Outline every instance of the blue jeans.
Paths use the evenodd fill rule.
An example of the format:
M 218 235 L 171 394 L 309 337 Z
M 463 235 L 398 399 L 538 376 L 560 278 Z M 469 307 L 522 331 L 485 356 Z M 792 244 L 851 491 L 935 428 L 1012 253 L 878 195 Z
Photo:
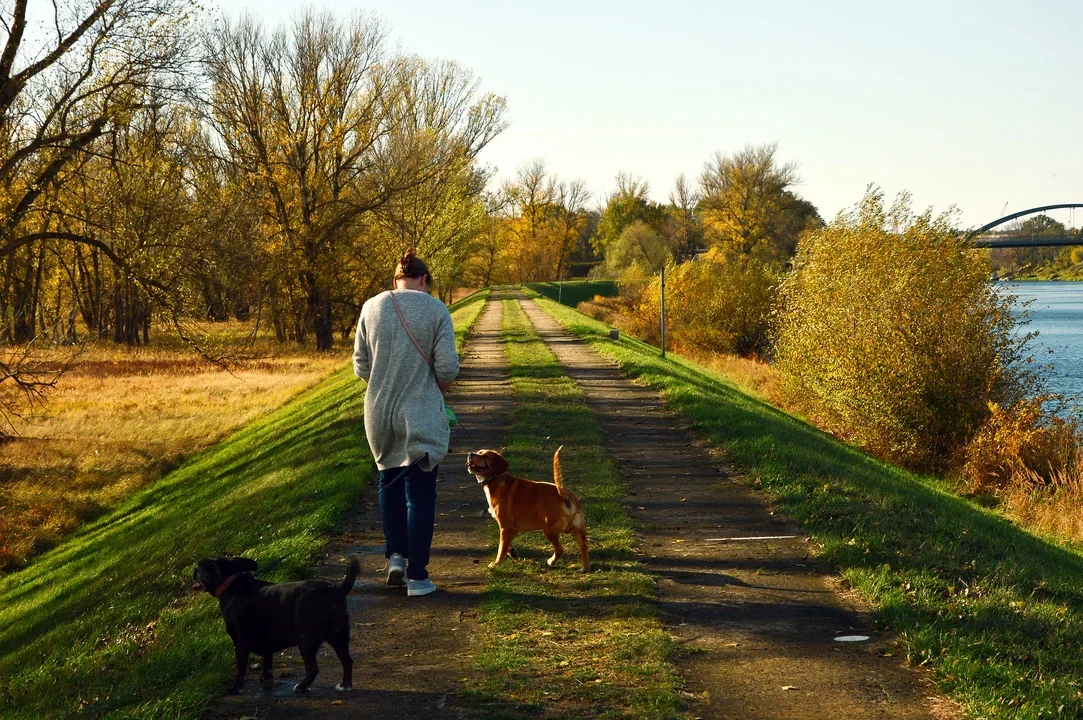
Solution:
M 406 575 L 408 579 L 420 580 L 429 577 L 426 568 L 429 561 L 435 521 L 436 478 L 438 466 L 427 472 L 415 465 L 380 471 L 378 497 L 385 538 L 385 557 L 397 552 L 409 560 Z

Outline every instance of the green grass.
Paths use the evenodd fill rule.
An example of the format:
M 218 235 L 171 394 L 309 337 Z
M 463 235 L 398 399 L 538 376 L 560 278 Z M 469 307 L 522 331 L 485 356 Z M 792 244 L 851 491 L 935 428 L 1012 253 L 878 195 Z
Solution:
M 584 301 L 591 300 L 597 295 L 605 297 L 615 297 L 620 293 L 616 281 L 600 280 L 579 280 L 577 281 L 564 281 L 562 291 L 558 282 L 545 282 L 531 283 L 526 286 L 535 292 L 555 301 L 560 297 L 560 301 L 565 305 L 574 308 Z
M 517 404 L 506 440 L 506 455 L 515 474 L 548 481 L 552 476 L 552 453 L 563 443 L 562 460 L 567 486 L 584 502 L 593 570 L 589 575 L 580 574 L 576 542 L 566 535 L 566 554 L 555 569 L 547 569 L 544 561 L 552 549 L 540 532 L 520 535 L 515 544 L 523 559 L 508 559 L 494 571 L 482 604 L 483 647 L 476 660 L 486 681 L 477 689 L 479 701 L 496 701 L 485 705 L 486 717 L 534 717 L 657 718 L 681 717 L 677 693 L 679 680 L 670 662 L 676 646 L 657 621 L 655 580 L 642 570 L 635 559 L 636 534 L 622 501 L 623 489 L 613 461 L 606 450 L 603 433 L 587 407 L 582 394 L 532 328 L 517 301 L 504 301 L 504 332 Z M 493 523 L 491 537 L 495 548 L 498 531 Z
M 456 345 L 458 352 L 462 352 L 466 339 L 489 298 L 490 290 L 487 288 L 461 299 L 449 307 L 455 327 Z
M 1083 715 L 1083 557 L 1028 533 L 995 514 L 954 495 L 936 479 L 919 476 L 867 456 L 798 419 L 741 392 L 734 384 L 680 358 L 660 359 L 656 349 L 628 337 L 612 342 L 604 325 L 543 298 L 538 302 L 556 319 L 620 365 L 626 373 L 661 390 L 668 405 L 690 420 L 694 429 L 725 450 L 731 460 L 787 514 L 801 522 L 849 584 L 874 606 L 877 626 L 896 631 L 906 640 L 910 660 L 929 667 L 937 684 L 949 696 L 963 704 L 968 716 L 986 718 L 1068 718 Z
M 346 368 L 124 501 L 117 509 L 80 529 L 67 541 L 36 559 L 30 567 L 0 578 L 0 716 L 16 718 L 69 717 L 166 718 L 197 717 L 222 693 L 232 675 L 232 646 L 218 613 L 218 603 L 205 594 L 191 595 L 191 571 L 198 558 L 240 553 L 261 561 L 286 558 L 267 576 L 274 581 L 309 576 L 322 558 L 327 538 L 343 512 L 355 504 L 375 473 L 363 431 L 363 385 Z M 453 308 L 460 344 L 485 303 L 480 294 Z

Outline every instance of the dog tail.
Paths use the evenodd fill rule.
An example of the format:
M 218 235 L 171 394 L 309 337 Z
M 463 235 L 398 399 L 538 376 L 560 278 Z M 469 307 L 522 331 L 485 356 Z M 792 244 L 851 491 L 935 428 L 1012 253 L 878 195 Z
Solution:
M 339 589 L 344 596 L 350 593 L 360 573 L 360 564 L 356 556 L 352 556 L 348 563 L 345 579 Z
M 563 476 L 560 460 L 560 455 L 563 445 L 555 451 L 553 458 L 553 473 L 554 483 L 562 497 L 564 495 Z

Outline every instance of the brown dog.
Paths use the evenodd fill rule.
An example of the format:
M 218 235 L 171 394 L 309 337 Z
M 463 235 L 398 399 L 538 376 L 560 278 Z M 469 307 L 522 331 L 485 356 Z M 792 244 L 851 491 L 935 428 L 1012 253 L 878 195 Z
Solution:
M 488 566 L 493 568 L 500 564 L 508 554 L 513 554 L 512 541 L 518 533 L 541 530 L 554 548 L 554 553 L 546 562 L 551 567 L 560 559 L 564 551 L 559 539 L 562 533 L 571 533 L 578 542 L 581 556 L 581 572 L 589 572 L 589 565 L 584 512 L 576 496 L 564 487 L 560 461 L 561 446 L 553 456 L 553 483 L 541 482 L 517 477 L 508 473 L 509 462 L 496 450 L 482 450 L 468 455 L 467 468 L 483 487 L 489 503 L 490 513 L 500 526 L 500 540 L 497 558 Z

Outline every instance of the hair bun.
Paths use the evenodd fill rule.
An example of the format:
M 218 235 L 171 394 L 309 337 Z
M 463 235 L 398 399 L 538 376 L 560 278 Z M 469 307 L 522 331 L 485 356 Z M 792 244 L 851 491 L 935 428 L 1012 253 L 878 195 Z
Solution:
M 432 280 L 431 275 L 425 262 L 418 258 L 414 248 L 409 248 L 401 257 L 398 262 L 399 267 L 395 275 L 396 279 L 403 277 L 414 278 L 428 276 L 430 283 Z

